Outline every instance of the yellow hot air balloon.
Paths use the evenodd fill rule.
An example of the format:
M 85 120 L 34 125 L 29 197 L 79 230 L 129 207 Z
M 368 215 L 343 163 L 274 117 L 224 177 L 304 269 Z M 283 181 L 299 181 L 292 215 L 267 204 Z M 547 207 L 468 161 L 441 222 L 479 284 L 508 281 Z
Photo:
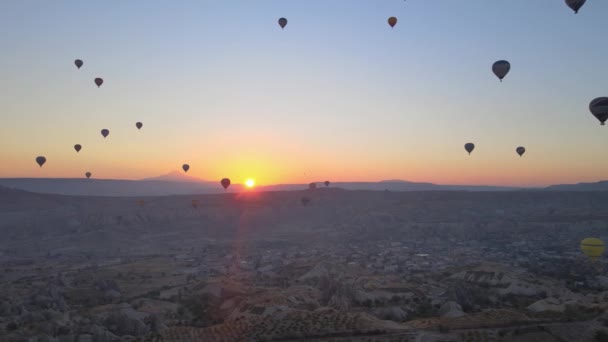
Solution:
M 581 249 L 586 256 L 594 260 L 600 257 L 603 253 L 605 249 L 604 242 L 597 238 L 586 238 L 582 240 L 580 245 Z

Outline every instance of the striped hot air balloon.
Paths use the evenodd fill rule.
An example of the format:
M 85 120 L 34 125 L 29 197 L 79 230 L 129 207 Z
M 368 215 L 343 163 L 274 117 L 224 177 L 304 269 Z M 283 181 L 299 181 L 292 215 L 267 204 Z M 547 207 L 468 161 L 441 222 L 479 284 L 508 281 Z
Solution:
M 591 259 L 594 260 L 602 256 L 604 252 L 605 248 L 603 241 L 597 238 L 593 238 L 589 237 L 582 240 L 580 244 L 580 247 L 584 254 Z

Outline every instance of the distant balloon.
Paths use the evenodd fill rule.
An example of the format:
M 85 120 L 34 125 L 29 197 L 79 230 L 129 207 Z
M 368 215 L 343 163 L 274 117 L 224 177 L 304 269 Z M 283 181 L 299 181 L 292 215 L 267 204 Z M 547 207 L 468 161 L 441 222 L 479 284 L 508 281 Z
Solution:
M 466 143 L 464 146 L 465 150 L 468 152 L 469 156 L 473 150 L 474 150 L 475 146 L 473 143 Z
M 110 133 L 108 129 L 102 129 L 101 132 L 102 135 L 105 139 L 109 134 Z
M 75 144 L 77 145 L 74 145 L 74 148 L 76 152 L 79 152 L 82 148 L 83 147 L 79 144 Z
M 223 178 L 221 181 L 221 185 L 223 186 L 225 190 L 229 187 L 231 183 L 230 179 L 226 178 Z
M 190 167 L 188 164 L 183 164 L 182 169 L 185 171 L 183 172 L 188 172 L 188 171 Z
M 85 175 L 88 180 L 92 175 L 91 172 L 86 172 Z
M 287 22 L 288 22 L 286 18 L 280 18 L 278 21 L 278 23 L 283 30 L 287 24 Z
M 137 202 L 139 206 L 144 206 L 145 202 L 144 200 L 138 200 Z
M 580 246 L 581 249 L 585 255 L 593 260 L 597 259 L 604 253 L 605 247 L 603 241 L 597 238 L 586 238 L 581 241 Z
M 309 185 L 309 189 L 312 190 L 316 189 L 317 186 L 316 183 L 312 182 L 314 183 L 310 183 Z
M 521 157 L 526 151 L 526 149 L 522 146 L 518 147 L 516 149 L 517 154 Z
M 398 21 L 396 17 L 391 17 L 389 18 L 388 19 L 388 24 L 392 27 L 390 28 L 395 28 L 393 27 L 397 24 L 397 20 Z
M 141 122 L 137 122 L 136 125 L 137 128 L 140 129 L 144 126 L 143 125 Z
M 39 156 L 35 159 L 37 163 L 41 168 L 45 163 L 46 161 L 46 158 L 43 156 Z
M 565 0 L 566 5 L 569 7 L 577 14 L 580 8 L 585 4 L 586 0 Z
M 79 59 L 76 59 L 74 62 L 74 63 L 77 67 L 79 70 L 83 65 L 83 61 Z
M 594 116 L 601 122 L 601 125 L 605 125 L 605 123 L 608 119 L 608 97 L 600 97 L 591 101 L 589 105 L 589 109 Z
M 493 64 L 492 69 L 493 73 L 500 79 L 501 83 L 503 79 L 509 72 L 511 67 L 509 62 L 504 60 L 499 60 Z
M 95 80 L 94 81 L 97 86 L 100 87 L 103 83 L 104 82 L 102 78 L 95 78 Z
M 192 200 L 192 203 L 191 204 L 193 208 L 197 208 L 198 204 L 198 200 Z
M 310 203 L 311 199 L 307 197 L 302 197 L 301 200 L 301 202 L 303 206 L 307 206 Z
M 327 188 L 330 184 L 330 182 L 329 181 L 325 181 L 324 183 Z

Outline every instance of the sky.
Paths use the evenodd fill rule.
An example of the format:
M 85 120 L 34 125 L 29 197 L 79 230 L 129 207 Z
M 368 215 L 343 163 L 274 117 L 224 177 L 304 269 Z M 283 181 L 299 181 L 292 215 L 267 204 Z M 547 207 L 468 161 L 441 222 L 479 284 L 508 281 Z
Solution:
M 238 184 L 252 177 L 260 184 L 307 183 L 314 181 L 374 181 L 393 179 L 450 184 L 482 184 L 528 186 L 608 180 L 608 159 L 605 150 L 608 132 L 587 110 L 591 99 L 608 95 L 608 77 L 605 15 L 608 11 L 608 0 L 588 0 L 577 16 L 560 0 L 314 0 L 78 1 L 13 0 L 0 2 L 0 177 L 83 177 L 88 170 L 98 179 L 141 179 L 179 170 L 184 162 L 190 165 L 189 175 L 210 181 L 228 177 Z M 511 71 L 501 84 L 491 71 L 492 63 L 503 58 L 511 63 Z M 33 160 L 42 154 L 48 161 L 41 169 Z M 463 149 L 467 141 L 477 146 L 470 156 Z M 399 19 L 393 30 L 386 22 L 390 15 Z M 525 145 L 527 153 L 520 159 L 514 149 Z M 289 20 L 283 31 L 276 22 L 282 16 Z M 98 89 L 92 80 L 101 76 L 105 83 Z M 79 71 L 73 64 L 77 57 L 85 62 Z M 111 131 L 105 140 L 99 132 L 104 127 Z M 84 146 L 78 155 L 73 148 L 74 143 Z M 134 128 L 137 121 L 144 123 L 141 131 Z

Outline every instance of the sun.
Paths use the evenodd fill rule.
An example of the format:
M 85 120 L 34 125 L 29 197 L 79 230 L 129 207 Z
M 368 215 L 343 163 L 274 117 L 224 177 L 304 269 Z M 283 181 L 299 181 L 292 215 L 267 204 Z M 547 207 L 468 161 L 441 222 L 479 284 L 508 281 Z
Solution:
M 255 185 L 255 180 L 251 178 L 250 178 L 245 181 L 245 185 L 249 188 L 253 188 Z

